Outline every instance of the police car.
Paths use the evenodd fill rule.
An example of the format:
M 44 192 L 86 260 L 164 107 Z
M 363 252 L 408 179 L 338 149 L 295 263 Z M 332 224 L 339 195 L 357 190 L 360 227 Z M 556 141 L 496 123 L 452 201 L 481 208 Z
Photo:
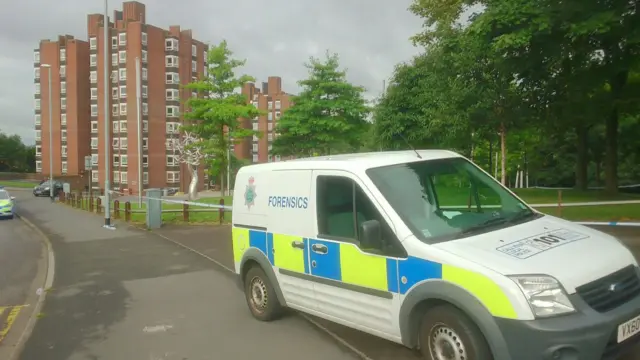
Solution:
M 631 253 L 616 237 L 538 212 L 467 159 L 450 151 L 429 150 L 350 154 L 245 166 L 238 171 L 233 206 L 233 250 L 235 267 L 251 313 L 260 321 L 275 320 L 286 307 L 302 311 L 421 351 L 426 360 L 541 360 L 587 360 L 616 359 L 640 339 L 640 279 L 638 265 Z
M 15 202 L 14 204 L 15 197 L 11 196 L 8 191 L 4 190 L 4 188 L 0 188 L 0 218 L 6 218 L 13 219 L 15 211 Z

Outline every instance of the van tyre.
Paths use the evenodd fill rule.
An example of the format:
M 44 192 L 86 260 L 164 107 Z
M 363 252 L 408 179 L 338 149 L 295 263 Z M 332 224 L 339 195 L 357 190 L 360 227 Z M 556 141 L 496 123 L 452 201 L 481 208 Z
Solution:
M 260 267 L 254 266 L 246 273 L 244 281 L 244 289 L 246 301 L 253 316 L 260 321 L 271 321 L 280 317 L 284 310 L 279 301 L 272 285 L 265 273 Z
M 472 320 L 461 311 L 454 307 L 449 305 L 441 305 L 429 309 L 424 316 L 421 326 L 419 336 L 421 353 L 425 360 L 492 360 L 493 357 L 484 336 Z

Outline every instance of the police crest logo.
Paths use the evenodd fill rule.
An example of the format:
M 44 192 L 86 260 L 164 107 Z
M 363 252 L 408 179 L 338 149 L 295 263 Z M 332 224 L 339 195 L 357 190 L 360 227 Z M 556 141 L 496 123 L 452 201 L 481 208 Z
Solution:
M 248 186 L 247 184 L 245 192 L 244 194 L 245 204 L 248 207 L 249 211 L 251 207 L 255 205 L 255 199 L 257 196 L 254 183 L 255 181 L 254 177 L 250 177 L 248 181 Z

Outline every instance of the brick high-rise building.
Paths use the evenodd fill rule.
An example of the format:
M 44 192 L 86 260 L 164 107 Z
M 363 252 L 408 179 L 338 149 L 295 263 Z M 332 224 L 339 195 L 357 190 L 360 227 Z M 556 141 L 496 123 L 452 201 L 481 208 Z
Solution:
M 204 75 L 207 48 L 205 44 L 194 39 L 190 30 L 181 30 L 179 26 L 172 26 L 167 30 L 147 24 L 145 20 L 145 4 L 132 1 L 123 3 L 123 11 L 114 11 L 114 22 L 109 22 L 110 37 L 108 47 L 109 97 L 111 144 L 105 144 L 111 148 L 112 170 L 110 174 L 105 174 L 104 158 L 105 154 L 104 133 L 105 129 L 104 98 L 103 14 L 92 14 L 88 16 L 91 112 L 91 150 L 93 165 L 92 180 L 94 188 L 102 188 L 106 175 L 110 177 L 112 188 L 122 192 L 137 193 L 139 160 L 138 155 L 136 80 L 136 57 L 141 61 L 141 80 L 142 152 L 143 180 L 144 188 L 175 187 L 184 191 L 188 186 L 190 179 L 184 165 L 179 163 L 166 148 L 167 137 L 176 136 L 178 127 L 183 121 L 182 115 L 184 100 L 193 95 L 190 91 L 180 87 Z M 200 174 L 201 189 L 204 177 Z
M 290 99 L 291 95 L 282 90 L 282 81 L 280 77 L 273 76 L 268 78 L 268 81 L 262 83 L 262 89 L 256 87 L 255 83 L 248 83 L 243 87 L 242 92 L 255 107 L 266 112 L 266 114 L 252 119 L 247 119 L 242 121 L 242 127 L 249 128 L 259 131 L 263 134 L 261 138 L 254 136 L 253 139 L 249 138 L 245 139 L 234 146 L 234 153 L 237 158 L 250 160 L 254 163 L 261 163 L 281 160 L 279 156 L 271 156 L 272 142 L 275 135 L 275 125 L 282 114 L 291 104 Z
M 53 176 L 76 176 L 84 174 L 84 158 L 89 154 L 89 99 L 86 95 L 89 90 L 89 44 L 67 35 L 58 37 L 57 41 L 43 40 L 34 52 L 35 102 L 36 160 L 36 170 L 47 177 L 50 177 L 50 148 L 53 148 Z M 49 125 L 49 104 L 51 100 L 51 129 Z M 51 94 L 49 94 L 49 74 L 51 79 Z M 52 147 L 50 147 L 50 131 L 52 136 Z
M 48 174 L 48 119 L 46 83 L 48 69 L 39 66 L 46 63 L 51 65 L 52 81 L 54 153 L 54 175 L 60 173 L 79 174 L 84 168 L 84 155 L 92 155 L 91 179 L 92 189 L 104 189 L 105 176 L 109 176 L 111 188 L 122 192 L 137 193 L 139 181 L 144 184 L 144 188 L 173 187 L 186 191 L 190 179 L 186 166 L 177 162 L 166 146 L 166 138 L 177 136 L 179 126 L 184 121 L 182 116 L 185 99 L 196 95 L 181 87 L 204 75 L 208 46 L 194 39 L 190 30 L 181 30 L 179 26 L 172 26 L 167 30 L 146 23 L 145 5 L 135 1 L 123 2 L 123 10 L 114 12 L 113 18 L 108 20 L 108 63 L 104 63 L 104 42 L 103 14 L 89 14 L 87 20 L 88 42 L 76 40 L 69 36 L 59 38 L 57 42 L 43 41 L 35 54 L 36 70 L 36 134 L 39 153 L 37 166 L 40 173 Z M 108 97 L 110 144 L 105 144 L 105 81 L 108 81 Z M 105 173 L 105 146 L 109 147 L 111 167 L 109 174 Z M 138 140 L 138 110 L 142 120 L 142 145 Z M 141 64 L 141 81 L 138 85 L 136 74 L 137 57 Z M 140 164 L 143 168 L 142 180 L 137 178 Z M 138 107 L 137 92 L 140 84 L 141 102 Z M 66 96 L 62 93 L 65 85 L 63 71 L 66 71 Z M 142 159 L 138 157 L 138 145 L 142 146 Z M 199 188 L 203 187 L 204 177 L 201 173 Z M 105 65 L 109 76 L 108 80 L 104 78 Z M 60 154 L 67 150 L 66 159 Z

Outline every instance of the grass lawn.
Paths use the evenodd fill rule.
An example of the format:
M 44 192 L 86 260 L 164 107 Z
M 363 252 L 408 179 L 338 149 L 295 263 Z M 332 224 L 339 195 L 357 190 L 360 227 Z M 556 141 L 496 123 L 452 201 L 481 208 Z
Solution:
M 574 221 L 640 221 L 640 204 L 630 204 L 626 205 L 582 206 L 563 206 L 561 211 L 556 207 L 541 207 L 539 210 L 550 215 L 557 216 Z M 596 190 L 585 191 L 569 190 L 562 190 L 562 204 L 580 202 L 640 200 L 640 194 L 619 194 L 612 196 Z M 514 192 L 529 204 L 554 204 L 558 202 L 558 191 L 543 189 L 514 189 Z M 189 224 L 219 224 L 219 212 L 215 209 L 197 206 L 189 206 Z M 183 218 L 182 205 L 163 202 L 163 222 L 176 224 L 185 223 Z M 145 203 L 139 209 L 137 201 L 132 201 L 131 205 L 132 211 L 132 221 L 138 223 L 144 223 L 146 214 L 142 212 L 135 211 L 145 211 Z M 196 202 L 210 204 L 219 204 L 220 198 L 216 197 L 198 199 Z M 465 203 L 468 195 L 458 193 L 451 196 L 455 203 Z M 225 212 L 223 223 L 231 223 L 231 212 Z M 232 197 L 224 197 L 225 205 L 232 205 Z M 124 217 L 124 203 L 120 203 L 121 217 Z
M 12 181 L 8 180 L 6 181 L 0 181 L 0 186 L 6 187 L 21 188 L 28 188 L 30 189 L 37 185 L 37 182 L 21 181 Z

